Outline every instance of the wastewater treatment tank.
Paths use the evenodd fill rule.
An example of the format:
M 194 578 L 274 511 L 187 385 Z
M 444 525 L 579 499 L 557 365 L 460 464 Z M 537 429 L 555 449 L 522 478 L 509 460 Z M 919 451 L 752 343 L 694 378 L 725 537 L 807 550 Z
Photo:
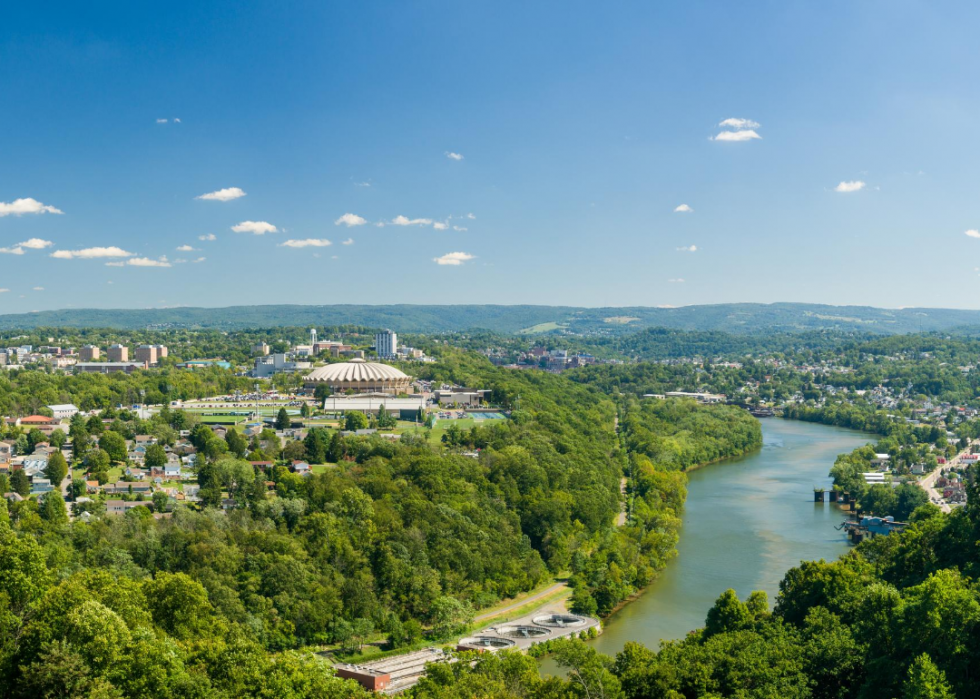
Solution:
M 588 622 L 587 618 L 571 614 L 553 614 L 534 617 L 532 620 L 534 625 L 546 627 L 568 629 L 572 629 L 586 626 Z
M 511 638 L 521 639 L 542 640 L 551 635 L 552 631 L 550 629 L 539 626 L 527 625 L 511 625 L 500 627 L 496 630 L 499 635 Z
M 507 638 L 491 636 L 476 636 L 462 639 L 458 644 L 457 648 L 460 650 L 496 651 L 514 647 L 516 642 Z

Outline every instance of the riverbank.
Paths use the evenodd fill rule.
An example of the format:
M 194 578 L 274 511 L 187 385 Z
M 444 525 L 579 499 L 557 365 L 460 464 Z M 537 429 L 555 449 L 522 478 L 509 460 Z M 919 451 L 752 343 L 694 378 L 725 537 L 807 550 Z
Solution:
M 681 638 L 689 631 L 703 625 L 706 612 L 723 591 L 733 587 L 743 598 L 756 589 L 765 590 L 773 601 L 785 571 L 806 559 L 833 559 L 848 549 L 847 539 L 834 529 L 845 515 L 835 504 L 814 504 L 813 487 L 830 487 L 829 471 L 837 456 L 875 439 L 872 435 L 817 423 L 788 420 L 766 420 L 762 422 L 763 446 L 745 455 L 689 471 L 688 490 L 676 555 L 648 588 L 620 603 L 604 622 L 604 633 L 593 642 L 599 651 L 615 653 L 628 641 L 638 641 L 655 649 L 662 639 Z

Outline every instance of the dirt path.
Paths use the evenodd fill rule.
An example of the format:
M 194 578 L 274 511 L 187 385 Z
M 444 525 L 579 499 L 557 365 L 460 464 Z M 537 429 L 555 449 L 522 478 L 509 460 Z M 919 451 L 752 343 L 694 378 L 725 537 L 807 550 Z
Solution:
M 540 592 L 502 608 L 497 609 L 474 617 L 475 622 L 484 621 L 502 615 L 519 608 L 533 603 L 551 595 L 567 587 L 566 583 L 561 582 L 553 585 Z

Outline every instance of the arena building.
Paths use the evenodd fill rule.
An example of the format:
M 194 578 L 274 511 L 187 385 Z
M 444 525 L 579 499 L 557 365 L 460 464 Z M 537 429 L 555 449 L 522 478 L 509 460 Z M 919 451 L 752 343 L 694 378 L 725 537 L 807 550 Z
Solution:
M 308 389 L 324 384 L 328 385 L 334 393 L 345 393 L 349 391 L 356 393 L 365 393 L 398 394 L 410 392 L 412 378 L 394 367 L 382 363 L 368 362 L 362 359 L 354 359 L 348 362 L 331 364 L 316 369 L 305 377 L 305 384 Z

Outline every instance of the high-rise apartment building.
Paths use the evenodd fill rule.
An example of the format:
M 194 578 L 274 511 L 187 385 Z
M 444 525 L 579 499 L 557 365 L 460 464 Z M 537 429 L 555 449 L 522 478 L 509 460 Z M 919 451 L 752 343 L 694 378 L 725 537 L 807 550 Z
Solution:
M 397 352 L 397 334 L 389 329 L 375 334 L 375 349 L 378 357 L 389 358 L 396 356 Z

